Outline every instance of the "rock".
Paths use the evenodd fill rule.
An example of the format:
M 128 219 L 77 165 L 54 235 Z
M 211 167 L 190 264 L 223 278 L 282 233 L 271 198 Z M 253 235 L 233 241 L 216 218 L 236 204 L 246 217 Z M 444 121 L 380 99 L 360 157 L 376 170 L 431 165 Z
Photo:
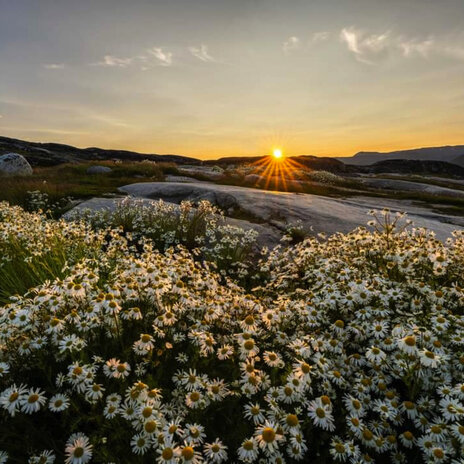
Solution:
M 282 232 L 265 224 L 258 224 L 240 219 L 225 217 L 224 220 L 224 224 L 239 227 L 245 230 L 254 229 L 258 234 L 256 244 L 259 248 L 265 247 L 272 248 L 278 244 L 282 236 Z M 76 205 L 62 216 L 67 220 L 72 220 L 80 213 L 87 210 L 94 211 L 106 211 L 113 212 L 122 198 L 92 198 Z M 137 199 L 144 206 L 150 206 L 150 204 L 154 203 L 154 200 L 144 199 Z
M 87 174 L 105 174 L 111 172 L 112 170 L 110 167 L 97 165 L 96 166 L 92 166 L 87 169 Z
M 308 194 L 275 192 L 243 187 L 212 184 L 195 184 L 153 182 L 127 185 L 119 190 L 135 197 L 158 199 L 178 204 L 183 200 L 199 201 L 205 198 L 231 215 L 230 207 L 237 217 L 246 217 L 248 220 L 270 229 L 285 229 L 286 224 L 300 221 L 305 228 L 311 228 L 316 233 L 322 232 L 330 235 L 339 232 L 349 232 L 359 226 L 365 226 L 370 219 L 366 212 L 372 209 L 389 208 L 392 212 L 405 211 L 417 227 L 426 227 L 436 232 L 438 238 L 443 240 L 451 236 L 451 231 L 464 227 L 464 218 L 460 217 L 436 213 L 425 207 L 419 207 L 407 201 L 362 197 L 353 197 L 342 199 Z
M 459 190 L 418 182 L 407 181 L 394 179 L 386 179 L 369 177 L 371 178 L 358 178 L 358 181 L 364 185 L 369 187 L 384 190 L 388 190 L 406 192 L 414 192 L 425 193 L 433 195 L 440 195 L 459 198 L 464 198 L 464 190 Z
M 244 177 L 244 181 L 248 183 L 256 184 L 256 185 L 260 183 L 265 181 L 265 178 L 257 174 L 249 174 Z
M 33 171 L 31 166 L 28 162 L 25 157 L 19 154 L 15 153 L 9 153 L 4 155 L 0 156 L 0 176 L 28 176 L 32 175 Z
M 169 174 L 165 176 L 165 181 L 168 182 L 172 182 L 193 183 L 203 183 L 208 181 L 199 180 L 195 178 L 187 176 L 169 175 Z

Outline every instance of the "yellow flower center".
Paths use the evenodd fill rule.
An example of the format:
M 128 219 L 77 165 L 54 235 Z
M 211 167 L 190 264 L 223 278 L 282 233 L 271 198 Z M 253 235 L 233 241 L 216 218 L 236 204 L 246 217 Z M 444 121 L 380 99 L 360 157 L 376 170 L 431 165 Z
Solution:
M 187 446 L 183 448 L 181 452 L 182 457 L 186 460 L 191 460 L 194 456 L 194 450 L 192 447 L 188 446 Z
M 296 427 L 299 423 L 298 417 L 297 416 L 293 414 L 289 414 L 286 418 L 286 423 L 291 427 Z
M 168 460 L 172 459 L 174 453 L 173 452 L 172 448 L 168 447 L 169 448 L 165 448 L 162 453 L 162 457 L 164 460 Z
M 414 336 L 409 336 L 405 337 L 404 341 L 406 345 L 411 346 L 409 347 L 415 346 L 416 342 L 416 341 Z
M 261 435 L 264 442 L 269 443 L 274 442 L 276 434 L 274 430 L 270 427 L 265 427 L 267 428 L 264 428 Z

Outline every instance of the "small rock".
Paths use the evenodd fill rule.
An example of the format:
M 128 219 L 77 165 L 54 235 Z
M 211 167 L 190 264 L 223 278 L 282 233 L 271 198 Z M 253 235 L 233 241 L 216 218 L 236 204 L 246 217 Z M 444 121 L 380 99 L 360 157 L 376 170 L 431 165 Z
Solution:
M 26 159 L 22 155 L 15 153 L 9 153 L 4 155 L 0 156 L 0 175 L 7 176 L 28 176 L 32 175 L 33 171 L 31 166 Z
M 92 166 L 87 169 L 87 174 L 103 174 L 111 172 L 112 170 L 110 167 L 97 165 L 96 166 Z

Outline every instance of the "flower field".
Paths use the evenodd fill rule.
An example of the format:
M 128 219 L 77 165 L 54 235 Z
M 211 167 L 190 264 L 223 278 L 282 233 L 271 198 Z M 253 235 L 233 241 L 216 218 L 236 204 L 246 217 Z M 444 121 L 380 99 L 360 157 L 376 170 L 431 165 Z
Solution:
M 167 206 L 160 204 L 153 210 L 123 206 L 115 215 L 62 222 L 0 202 L 0 463 L 244 463 L 464 463 L 464 231 L 457 231 L 447 243 L 439 242 L 431 232 L 407 226 L 402 217 L 375 211 L 371 227 L 329 237 L 311 237 L 295 245 L 282 245 L 270 251 L 252 252 L 253 235 L 215 223 L 216 211 L 204 203 L 198 210 L 184 204 L 176 222 L 168 222 Z

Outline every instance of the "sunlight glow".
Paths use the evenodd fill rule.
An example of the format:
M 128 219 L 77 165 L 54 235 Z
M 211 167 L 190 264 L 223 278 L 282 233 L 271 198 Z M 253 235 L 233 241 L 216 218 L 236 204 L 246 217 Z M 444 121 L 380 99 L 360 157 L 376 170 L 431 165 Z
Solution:
M 274 148 L 273 151 L 273 157 L 276 159 L 281 159 L 283 155 L 282 150 L 279 148 Z

